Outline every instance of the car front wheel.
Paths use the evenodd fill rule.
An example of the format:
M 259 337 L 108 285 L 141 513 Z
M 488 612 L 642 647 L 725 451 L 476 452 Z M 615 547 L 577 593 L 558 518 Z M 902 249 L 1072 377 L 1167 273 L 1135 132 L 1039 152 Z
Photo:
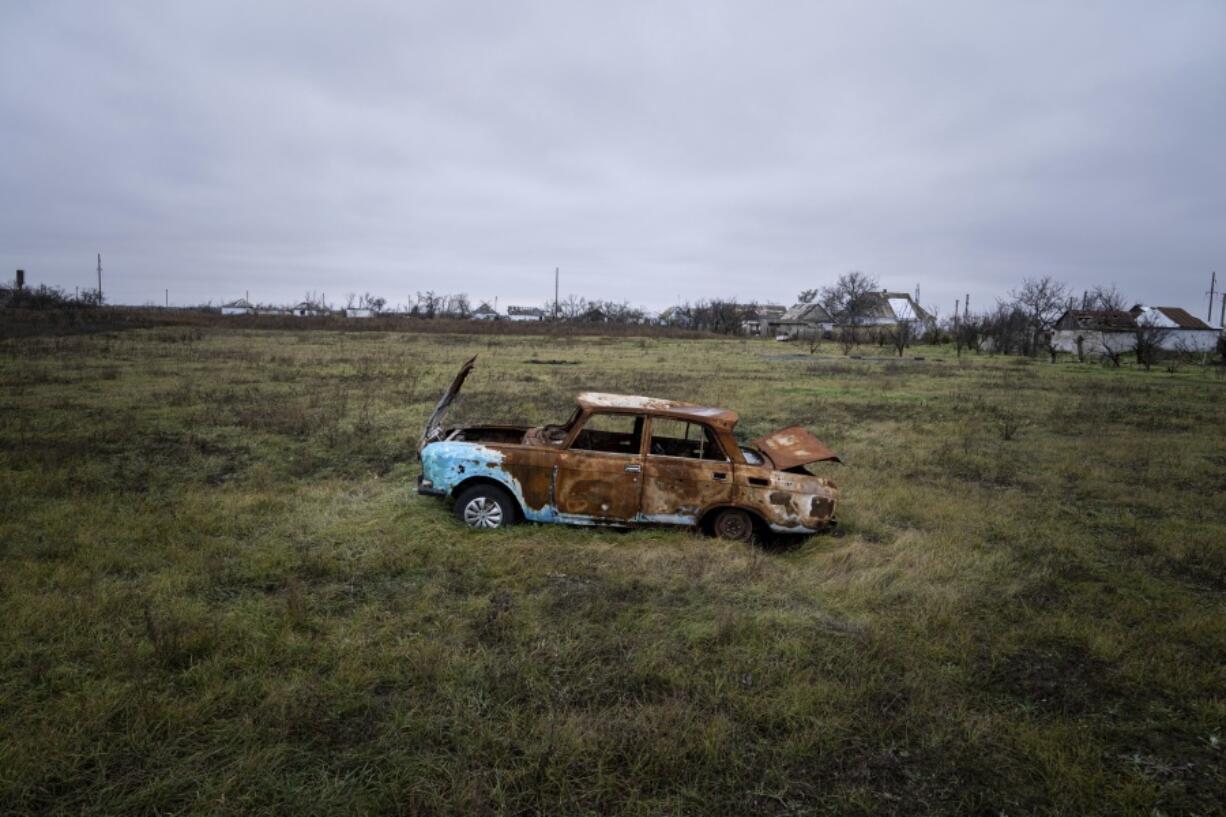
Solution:
M 516 509 L 513 501 L 505 490 L 491 485 L 476 485 L 462 492 L 457 499 L 455 505 L 455 516 L 469 528 L 486 530 L 502 528 L 516 521 Z

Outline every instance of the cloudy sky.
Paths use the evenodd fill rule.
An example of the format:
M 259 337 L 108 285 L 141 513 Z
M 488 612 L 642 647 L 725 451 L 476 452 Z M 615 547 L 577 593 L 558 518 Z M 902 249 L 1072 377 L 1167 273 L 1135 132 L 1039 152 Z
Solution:
M 1210 270 L 1226 278 L 1226 2 L 943 2 L 416 2 L 40 2 L 0 2 L 0 278 L 23 266 L 33 283 L 92 287 L 96 252 L 102 250 L 108 300 L 131 302 L 219 303 L 244 294 L 263 302 L 293 302 L 310 289 L 342 302 L 346 293 L 369 291 L 399 303 L 416 290 L 463 291 L 476 300 L 539 304 L 552 296 L 554 266 L 562 270 L 562 291 L 662 308 L 678 300 L 717 296 L 783 302 L 850 269 L 861 269 L 948 312 L 961 292 L 983 306 L 1028 276 L 1053 274 L 1076 289 L 1114 281 L 1131 299 L 1187 306 L 1203 316 Z

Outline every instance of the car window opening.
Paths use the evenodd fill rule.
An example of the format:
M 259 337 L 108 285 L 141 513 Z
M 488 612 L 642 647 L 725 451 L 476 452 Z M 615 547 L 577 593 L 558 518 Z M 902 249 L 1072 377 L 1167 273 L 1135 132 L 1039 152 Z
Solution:
M 639 454 L 644 422 L 644 418 L 640 415 L 608 413 L 597 413 L 591 415 L 580 430 L 571 446 L 572 450 L 581 450 L 597 452 L 635 455 Z
M 661 456 L 716 461 L 727 461 L 727 457 L 724 453 L 714 432 L 707 426 L 674 419 L 655 417 L 652 421 L 652 436 L 650 453 L 655 456 Z

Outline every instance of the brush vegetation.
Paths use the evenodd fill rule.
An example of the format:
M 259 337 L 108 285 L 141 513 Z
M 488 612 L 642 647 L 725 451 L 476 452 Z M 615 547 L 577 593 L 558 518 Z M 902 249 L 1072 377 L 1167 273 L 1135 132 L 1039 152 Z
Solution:
M 925 361 L 794 355 L 770 341 L 234 330 L 205 325 L 15 339 L 0 343 L 0 812 L 11 814 L 1061 814 L 1218 814 L 1225 795 L 1226 657 L 1226 381 L 1202 367 L 1153 372 L 925 352 Z M 844 489 L 840 534 L 760 547 L 729 544 L 678 531 L 615 532 L 539 525 L 482 534 L 463 530 L 439 501 L 415 496 L 415 441 L 433 404 L 463 358 L 481 354 L 453 418 L 538 423 L 565 418 L 579 389 L 652 394 L 737 409 L 747 438 L 795 422 L 811 428 L 847 461 L 822 468 Z

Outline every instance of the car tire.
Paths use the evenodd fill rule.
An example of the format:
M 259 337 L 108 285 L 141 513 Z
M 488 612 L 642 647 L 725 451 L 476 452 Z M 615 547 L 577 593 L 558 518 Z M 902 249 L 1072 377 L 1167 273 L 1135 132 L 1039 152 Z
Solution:
M 718 512 L 713 521 L 711 531 L 717 538 L 748 543 L 754 541 L 755 527 L 753 519 L 747 511 L 734 508 L 728 508 Z
M 505 527 L 517 521 L 517 507 L 507 491 L 494 485 L 480 484 L 471 487 L 461 492 L 456 499 L 454 510 L 456 518 L 468 527 L 479 530 L 490 530 Z

